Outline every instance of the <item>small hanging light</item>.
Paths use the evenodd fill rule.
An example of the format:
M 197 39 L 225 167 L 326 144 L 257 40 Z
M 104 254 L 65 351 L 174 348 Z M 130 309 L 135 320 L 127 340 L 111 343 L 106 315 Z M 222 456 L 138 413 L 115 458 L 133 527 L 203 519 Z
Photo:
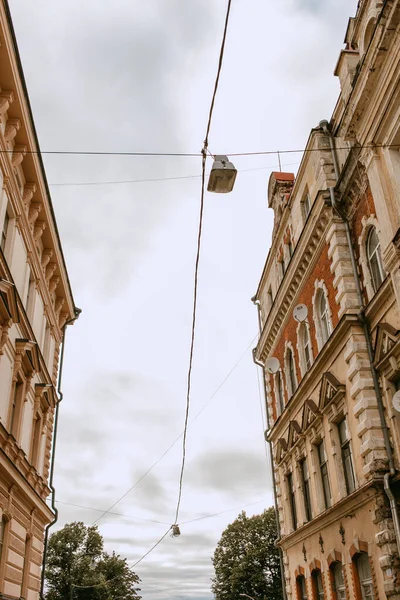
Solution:
M 236 179 L 237 171 L 233 164 L 229 160 L 227 156 L 223 155 L 216 155 L 214 158 L 214 162 L 211 169 L 207 190 L 210 192 L 221 193 L 227 193 L 232 191 Z

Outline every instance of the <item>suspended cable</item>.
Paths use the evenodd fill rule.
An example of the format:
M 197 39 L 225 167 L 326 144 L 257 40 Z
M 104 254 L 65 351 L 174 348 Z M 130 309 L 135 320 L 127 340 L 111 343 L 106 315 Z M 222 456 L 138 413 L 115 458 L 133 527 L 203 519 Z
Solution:
M 195 179 L 199 179 L 203 176 L 199 174 L 197 175 L 178 176 L 170 177 L 165 177 L 144 179 L 130 180 L 99 181 L 97 182 L 70 182 L 50 183 L 49 186 L 52 187 L 93 186 L 124 184 L 129 184 L 153 182 L 157 182 L 177 180 Z M 246 172 L 251 172 L 272 169 L 276 168 L 277 164 L 268 166 L 237 170 L 241 173 Z M 292 166 L 300 164 L 299 161 L 292 163 L 288 163 L 282 166 Z M 206 176 L 210 175 L 206 172 Z
M 183 436 L 183 431 L 170 445 L 164 452 L 146 471 L 134 484 L 105 511 L 100 511 L 103 513 L 91 524 L 93 525 L 97 523 L 105 516 L 110 513 L 115 506 L 120 502 L 132 491 L 136 488 L 139 484 L 161 461 Z M 258 332 L 256 335 L 248 345 L 246 349 L 229 371 L 210 397 L 192 419 L 191 424 L 195 421 L 206 408 L 217 394 L 238 366 L 253 344 L 258 337 Z
M 56 151 L 28 150 L 23 153 L 29 155 L 55 155 L 78 156 L 120 156 L 143 157 L 198 157 L 202 156 L 202 152 L 192 153 L 142 152 L 137 152 L 93 151 L 68 151 L 60 150 Z M 230 157 L 271 155 L 297 153 L 304 153 L 320 152 L 319 148 L 291 149 L 244 152 L 223 152 Z M 400 148 L 400 144 L 367 144 L 365 145 L 354 146 L 359 149 Z M 0 149 L 0 154 L 13 154 L 15 150 Z M 338 146 L 336 150 L 351 150 L 350 146 Z
M 244 509 L 251 506 L 264 502 L 264 499 L 261 499 L 254 502 L 244 505 L 244 506 L 228 509 L 215 513 L 206 514 L 183 522 L 182 525 L 190 524 L 191 523 L 210 518 L 231 512 Z M 107 513 L 110 514 L 128 519 L 137 520 L 154 523 L 158 524 L 169 525 L 167 522 L 163 521 L 148 519 L 121 513 L 117 513 Z M 96 511 L 100 512 L 103 510 L 94 507 L 88 506 L 62 501 L 55 501 L 59 504 L 62 504 L 68 506 L 80 508 L 91 511 Z
M 187 378 L 187 385 L 186 404 L 182 448 L 182 462 L 179 483 L 178 497 L 175 516 L 174 525 L 177 525 L 179 514 L 182 492 L 184 471 L 186 459 L 186 443 L 190 404 L 191 384 L 195 335 L 197 306 L 198 276 L 201 244 L 203 216 L 204 208 L 205 178 L 206 154 L 207 153 L 203 152 L 202 163 L 202 171 L 201 194 L 199 219 L 197 241 L 197 247 L 195 264 L 193 302 L 192 317 L 191 339 L 189 357 L 189 364 Z

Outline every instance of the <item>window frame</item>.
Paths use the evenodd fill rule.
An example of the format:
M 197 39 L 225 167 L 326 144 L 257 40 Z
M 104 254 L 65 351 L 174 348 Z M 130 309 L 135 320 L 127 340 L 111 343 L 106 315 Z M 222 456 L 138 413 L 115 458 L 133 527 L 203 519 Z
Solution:
M 313 593 L 314 600 L 325 600 L 325 588 L 324 590 L 322 571 L 319 569 L 314 569 L 311 574 Z
M 330 567 L 331 576 L 332 588 L 334 595 L 334 600 L 347 600 L 347 592 L 345 579 L 344 566 L 342 562 L 336 560 Z M 338 588 L 338 584 L 336 574 L 339 568 L 341 573 L 343 584 L 339 584 L 341 589 Z M 339 595 L 338 593 L 344 592 L 344 596 L 341 594 Z
M 307 457 L 304 456 L 299 462 L 299 467 L 301 475 L 301 479 L 302 487 L 304 508 L 305 518 L 305 522 L 310 522 L 313 518 L 312 503 L 311 499 L 310 478 L 310 474 L 308 466 Z
M 358 593 L 360 600 L 376 600 L 375 598 L 374 583 L 371 565 L 369 556 L 367 552 L 359 551 L 352 559 L 353 564 L 355 575 L 356 573 L 355 581 Z M 365 558 L 370 573 L 370 577 L 362 579 L 359 566 L 359 561 Z M 372 595 L 370 594 L 366 597 L 364 586 L 366 585 L 370 586 L 370 588 Z
M 311 198 L 309 192 L 307 191 L 304 195 L 302 201 L 301 200 L 302 209 L 302 213 L 304 221 L 306 221 L 311 211 Z
M 343 470 L 347 496 L 354 492 L 357 486 L 356 483 L 353 456 L 351 445 L 351 439 L 348 434 L 348 427 L 347 418 L 345 417 L 337 422 L 337 426 Z M 342 426 L 344 423 L 346 438 L 343 440 L 342 433 Z M 348 464 L 350 468 L 347 468 Z
M 296 579 L 296 586 L 297 596 L 298 600 L 308 600 L 307 586 L 305 576 L 303 575 L 298 575 Z
M 365 243 L 365 247 L 367 259 L 367 263 L 371 279 L 371 282 L 374 293 L 376 293 L 385 279 L 386 275 L 383 264 L 381 250 L 381 246 L 379 237 L 375 226 L 373 224 L 368 230 Z M 376 240 L 376 245 L 371 252 L 370 247 L 370 242 L 373 235 Z M 375 268 L 373 266 L 373 262 L 374 260 Z M 378 281 L 376 278 L 378 275 Z
M 328 462 L 325 447 L 325 441 L 321 440 L 317 445 L 316 443 L 317 448 L 319 471 L 320 475 L 324 501 L 324 505 L 325 511 L 332 506 L 332 494 L 329 476 Z M 323 456 L 321 456 L 321 447 L 323 451 Z
M 287 345 L 285 352 L 285 373 L 286 385 L 288 400 L 294 395 L 298 387 L 295 358 L 294 350 L 291 345 Z
M 297 331 L 297 346 L 300 359 L 300 369 L 303 377 L 311 367 L 314 361 L 314 358 L 309 323 L 305 321 L 300 323 L 299 323 Z
M 282 414 L 285 409 L 284 389 L 283 385 L 282 374 L 280 368 L 275 375 L 274 380 L 275 378 L 275 387 L 274 385 L 275 391 L 275 397 L 278 417 Z
M 328 291 L 324 281 L 322 280 L 315 280 L 314 284 L 315 290 L 312 301 L 313 307 L 313 316 L 317 339 L 318 351 L 320 352 L 327 343 L 333 332 L 332 312 L 329 300 Z M 325 307 L 322 314 L 321 307 L 321 300 L 324 300 Z M 325 324 L 325 329 L 323 329 L 323 321 Z
M 289 503 L 292 525 L 293 531 L 296 531 L 298 527 L 297 512 L 295 496 L 295 489 L 293 476 L 293 472 L 289 471 L 286 475 L 286 480 L 289 499 Z

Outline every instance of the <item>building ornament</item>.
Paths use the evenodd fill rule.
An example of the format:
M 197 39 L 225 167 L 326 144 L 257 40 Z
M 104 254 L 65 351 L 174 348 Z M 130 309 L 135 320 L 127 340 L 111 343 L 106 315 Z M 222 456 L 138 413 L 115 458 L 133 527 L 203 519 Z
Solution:
M 22 197 L 22 198 L 26 211 L 28 211 L 32 198 L 36 191 L 36 184 L 34 183 L 25 183 L 23 192 Z
M 20 128 L 20 120 L 17 118 L 12 118 L 7 120 L 5 129 L 4 134 L 4 139 L 8 142 L 12 141 L 15 137 L 17 133 Z
M 27 152 L 27 147 L 24 145 L 16 145 L 14 148 L 11 159 L 12 165 L 14 169 L 19 166 L 22 162 Z
M 29 223 L 32 228 L 33 228 L 35 222 L 38 216 L 42 209 L 42 205 L 37 202 L 35 202 L 30 204 L 28 216 Z
M 12 91 L 1 90 L 0 93 L 0 116 L 1 116 L 7 112 L 10 106 L 14 100 L 14 95 Z

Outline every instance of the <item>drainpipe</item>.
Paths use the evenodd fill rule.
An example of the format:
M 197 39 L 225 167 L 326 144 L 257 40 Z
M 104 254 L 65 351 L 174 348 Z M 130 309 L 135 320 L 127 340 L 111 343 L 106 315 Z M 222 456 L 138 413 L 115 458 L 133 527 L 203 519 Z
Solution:
M 58 399 L 55 408 L 55 412 L 53 434 L 49 480 L 49 487 L 51 491 L 51 504 L 54 515 L 54 519 L 46 526 L 45 531 L 42 566 L 40 592 L 40 596 L 41 600 L 44 600 L 45 569 L 47 556 L 49 529 L 58 521 L 58 510 L 55 504 L 55 489 L 53 483 L 56 444 L 57 436 L 59 412 L 59 405 L 63 398 L 63 394 L 61 390 L 62 375 L 64 355 L 66 330 L 67 326 L 74 323 L 79 317 L 82 311 L 80 308 L 75 307 L 75 316 L 67 321 L 64 325 L 62 331 L 62 341 L 60 362 L 58 378 L 57 391 Z
M 273 488 L 274 502 L 276 522 L 277 532 L 278 536 L 275 542 L 278 548 L 279 554 L 283 600 L 287 600 L 283 556 L 282 548 L 278 544 L 281 538 L 280 526 L 278 510 L 278 505 L 276 491 L 276 482 L 273 461 L 272 444 L 270 440 L 265 440 L 268 441 L 271 464 L 271 469 Z M 254 352 L 253 353 L 253 362 L 262 369 L 262 378 L 263 386 L 262 384 L 264 404 L 266 408 L 267 428 L 268 432 L 270 429 L 270 425 L 265 386 L 265 365 L 256 359 Z M 260 302 L 253 297 L 251 300 L 257 307 L 258 313 L 259 331 L 261 336 L 262 327 L 261 318 Z
M 387 425 L 378 374 L 374 364 L 373 348 L 371 338 L 370 327 L 365 312 L 365 305 L 361 289 L 361 285 L 356 263 L 355 253 L 352 242 L 350 226 L 347 218 L 336 201 L 334 187 L 329 188 L 332 206 L 334 210 L 344 223 L 354 279 L 356 286 L 356 292 L 360 310 L 357 316 L 362 326 L 366 342 L 368 355 L 381 425 L 383 433 L 385 449 L 387 454 L 388 460 L 389 472 L 384 475 L 384 488 L 389 500 L 396 539 L 398 554 L 400 557 L 400 519 L 396 501 L 390 486 L 390 478 L 396 474 L 393 453 L 390 441 L 390 433 Z M 329 127 L 329 123 L 325 120 L 320 122 L 320 126 L 322 130 L 328 137 L 332 154 L 335 173 L 337 182 L 339 180 L 340 172 L 335 148 L 334 137 Z

